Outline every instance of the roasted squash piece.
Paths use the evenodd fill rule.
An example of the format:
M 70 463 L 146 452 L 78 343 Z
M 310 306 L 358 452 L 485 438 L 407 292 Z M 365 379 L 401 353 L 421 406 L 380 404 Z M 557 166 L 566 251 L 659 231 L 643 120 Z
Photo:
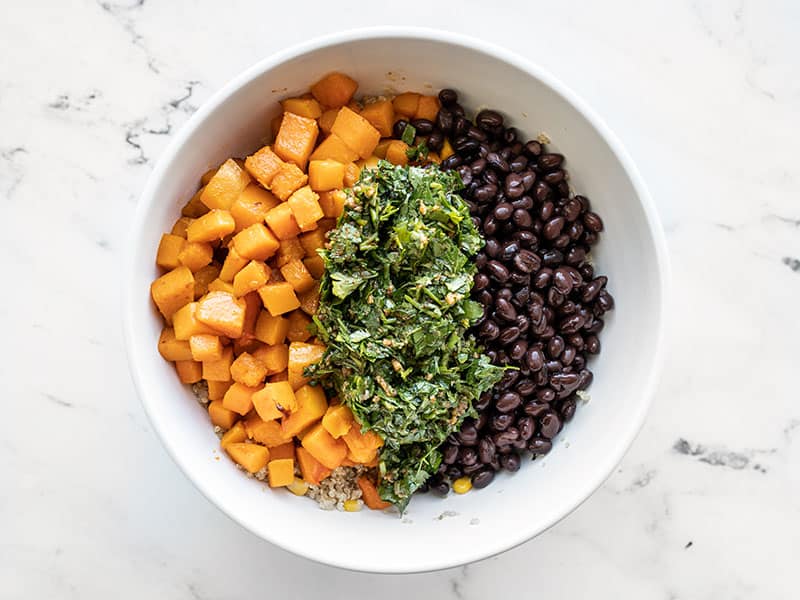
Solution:
M 246 158 L 245 163 L 245 167 L 250 175 L 258 181 L 264 188 L 270 188 L 273 180 L 284 167 L 284 163 L 275 153 L 270 146 L 264 146 L 254 154 Z
M 316 192 L 328 191 L 330 190 L 339 189 L 343 187 L 345 165 L 337 161 L 329 159 L 323 160 L 314 160 L 309 163 L 308 171 L 310 188 Z
M 297 458 L 303 480 L 312 485 L 318 485 L 331 474 L 332 470 L 319 463 L 304 447 L 297 447 L 296 452 Z
M 296 435 L 318 420 L 322 418 L 326 411 L 328 406 L 325 394 L 321 387 L 317 386 L 304 385 L 295 391 L 295 397 L 297 401 L 297 407 L 295 411 L 283 418 L 281 428 L 284 435 L 291 437 Z
M 314 287 L 315 281 L 301 260 L 297 259 L 293 259 L 280 268 L 281 273 L 285 280 L 291 284 L 297 294 L 301 294 L 308 291 Z
M 234 382 L 225 394 L 222 401 L 225 408 L 233 411 L 243 416 L 250 412 L 253 408 L 252 395 L 261 388 L 247 386 L 238 382 Z
M 269 458 L 269 450 L 265 447 L 257 444 L 241 443 L 230 443 L 225 449 L 234 461 L 252 474 L 256 473 L 268 465 Z
M 353 161 L 359 158 L 358 154 L 355 150 L 350 148 L 338 135 L 332 133 L 320 144 L 319 144 L 310 157 L 311 160 L 324 160 L 328 159 L 337 161 L 345 164 Z
M 254 335 L 259 340 L 269 345 L 274 345 L 282 343 L 285 339 L 289 328 L 289 321 L 285 318 L 281 316 L 272 316 L 266 310 L 262 310 L 259 315 L 256 322 Z
M 208 380 L 210 385 L 212 381 L 221 382 L 231 382 L 230 367 L 233 361 L 233 348 L 229 346 L 223 349 L 222 354 L 222 358 L 218 360 L 203 361 L 202 375 L 204 379 Z
M 165 360 L 172 361 L 198 360 L 194 358 L 190 346 L 189 341 L 177 339 L 173 328 L 165 327 L 161 332 L 158 343 L 158 348 L 159 352 Z M 286 324 L 288 331 L 288 320 Z
M 235 275 L 233 280 L 234 294 L 237 298 L 257 290 L 268 282 L 270 278 L 271 270 L 264 262 L 252 260 Z
M 350 148 L 362 158 L 370 157 L 380 139 L 380 132 L 374 127 L 362 116 L 344 106 L 339 112 L 332 128 L 332 135 L 336 135 Z
M 151 296 L 162 315 L 170 322 L 173 315 L 178 309 L 194 299 L 194 277 L 190 269 L 184 266 L 180 266 L 157 278 L 151 285 Z
M 259 289 L 258 292 L 262 300 L 264 306 L 272 316 L 277 316 L 292 311 L 300 306 L 299 301 L 291 284 L 287 282 L 276 282 L 269 283 Z
M 252 183 L 245 188 L 231 207 L 230 213 L 234 220 L 235 224 L 234 232 L 237 233 L 250 226 L 257 223 L 263 223 L 265 216 L 270 209 L 278 205 L 280 201 L 275 195 L 254 183 Z
M 429 95 L 420 96 L 414 116 L 414 119 L 425 119 L 435 123 L 440 107 L 440 103 L 437 96 Z
M 234 361 L 231 366 L 231 376 L 234 381 L 251 388 L 255 388 L 261 384 L 267 375 L 267 368 L 262 362 L 247 352 L 242 352 Z
M 268 479 L 270 487 L 277 487 L 288 486 L 294 482 L 294 460 L 291 458 L 278 459 L 270 460 L 268 464 Z
M 327 75 L 311 86 L 311 92 L 315 99 L 319 101 L 323 106 L 334 108 L 342 107 L 349 103 L 358 87 L 358 83 L 347 75 L 338 72 L 334 72 Z
M 269 228 L 278 239 L 283 241 L 296 237 L 300 232 L 300 228 L 288 203 L 283 203 L 272 208 L 265 216 L 265 220 Z
M 312 119 L 316 119 L 320 118 L 322 114 L 322 110 L 318 101 L 312 98 L 291 98 L 280 101 L 284 112 L 289 112 L 304 117 Z
M 213 425 L 221 428 L 224 430 L 228 430 L 232 428 L 240 416 L 233 411 L 224 408 L 221 401 L 217 400 L 214 400 L 209 403 L 208 410 L 210 419 Z
M 209 242 L 221 239 L 234 231 L 235 227 L 235 222 L 233 217 L 228 210 L 214 209 L 204 215 L 194 220 L 187 228 L 187 238 L 188 242 Z
M 215 291 L 209 293 L 198 301 L 196 317 L 198 321 L 207 325 L 214 330 L 231 338 L 237 338 L 242 334 L 245 314 L 245 302 L 226 292 Z
M 406 92 L 397 95 L 392 101 L 394 110 L 401 115 L 407 118 L 413 118 L 417 111 L 421 94 L 411 92 Z
M 286 201 L 293 192 L 306 184 L 308 179 L 307 175 L 296 165 L 291 163 L 286 163 L 278 174 L 273 178 L 271 186 L 271 191 L 282 201 Z
M 179 256 L 186 242 L 184 238 L 177 235 L 169 234 L 163 234 L 158 247 L 156 258 L 156 264 L 161 267 L 168 269 L 174 269 L 180 266 Z
M 209 209 L 223 209 L 228 210 L 239 195 L 246 187 L 250 183 L 251 179 L 247 172 L 233 159 L 228 159 L 220 167 L 203 190 L 200 199 Z
M 333 438 L 327 430 L 321 424 L 317 424 L 307 433 L 303 436 L 302 445 L 313 457 L 327 468 L 334 469 L 341 465 L 347 454 L 347 446 L 343 441 Z
M 201 362 L 208 360 L 218 360 L 222 358 L 222 354 L 223 348 L 219 336 L 211 334 L 195 334 L 190 337 L 188 342 L 193 360 Z
M 279 246 L 279 242 L 272 232 L 265 225 L 260 223 L 256 223 L 243 230 L 234 236 L 233 241 L 233 245 L 239 255 L 242 257 L 252 260 L 264 261 L 274 255 Z
M 271 346 L 266 346 L 259 348 L 253 352 L 253 356 L 259 360 L 267 368 L 267 375 L 273 375 L 281 372 L 287 369 L 289 352 L 288 347 L 284 344 L 278 344 Z
M 322 425 L 331 436 L 337 439 L 347 434 L 350 429 L 353 425 L 355 421 L 354 416 L 349 408 L 344 405 L 336 405 L 328 408 L 322 419 Z
M 324 214 L 318 202 L 318 195 L 308 186 L 304 186 L 293 193 L 289 198 L 287 202 L 301 231 L 305 232 L 313 230 L 317 228 L 317 222 L 323 218 Z
M 314 148 L 318 134 L 318 125 L 315 119 L 302 116 L 286 111 L 273 146 L 274 152 L 285 161 L 292 162 L 302 169 L 305 169 L 308 159 Z
M 198 382 L 202 379 L 202 364 L 191 360 L 187 361 L 175 361 L 175 367 L 180 381 L 185 384 L 190 384 Z
M 394 118 L 394 107 L 390 101 L 386 100 L 368 104 L 364 107 L 360 114 L 377 129 L 382 137 L 391 137 L 393 132 Z M 434 114 L 434 121 L 436 116 Z

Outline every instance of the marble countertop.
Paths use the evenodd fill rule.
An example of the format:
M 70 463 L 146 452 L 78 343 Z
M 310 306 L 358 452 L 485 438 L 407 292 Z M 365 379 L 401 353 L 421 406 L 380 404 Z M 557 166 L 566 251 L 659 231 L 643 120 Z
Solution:
M 260 590 L 272 597 L 479 598 L 499 597 L 712 599 L 794 598 L 800 543 L 800 409 L 796 376 L 800 286 L 800 37 L 800 4 L 785 1 L 531 2 L 514 14 L 492 11 L 479 2 L 344 6 L 310 0 L 303 6 L 258 2 L 57 1 L 18 3 L 0 21 L 0 193 L 3 290 L 0 306 L 2 406 L 6 430 L 0 440 L 0 598 L 255 598 Z M 264 55 L 321 33 L 386 22 L 436 26 L 478 35 L 525 55 L 556 74 L 592 104 L 625 143 L 647 180 L 665 226 L 674 274 L 674 315 L 664 372 L 647 424 L 612 477 L 573 514 L 537 539 L 498 557 L 458 569 L 415 576 L 363 575 L 320 566 L 268 545 L 237 526 L 201 496 L 169 459 L 150 427 L 130 384 L 119 324 L 120 259 L 139 192 L 163 146 L 205 98 L 232 76 Z

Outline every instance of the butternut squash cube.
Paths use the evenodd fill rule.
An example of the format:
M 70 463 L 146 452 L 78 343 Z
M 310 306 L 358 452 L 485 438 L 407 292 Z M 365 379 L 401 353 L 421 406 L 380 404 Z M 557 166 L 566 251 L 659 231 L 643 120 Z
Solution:
M 185 238 L 171 234 L 163 234 L 158 247 L 156 258 L 156 264 L 161 267 L 168 269 L 174 269 L 180 266 L 179 256 L 186 242 Z
M 204 379 L 208 380 L 210 386 L 212 381 L 219 382 L 231 382 L 230 367 L 233 361 L 233 348 L 229 346 L 223 349 L 222 354 L 222 358 L 218 360 L 203 361 L 202 375 Z
M 440 103 L 437 96 L 429 95 L 424 95 L 419 98 L 417 108 L 414 114 L 414 119 L 426 119 L 435 123 L 440 107 Z
M 301 231 L 309 231 L 317 228 L 317 223 L 324 215 L 318 201 L 318 195 L 308 186 L 304 186 L 291 195 L 287 202 Z
M 239 421 L 234 423 L 223 435 L 220 441 L 220 446 L 225 450 L 231 443 L 242 443 L 246 441 L 247 437 L 243 424 Z M 227 412 L 231 412 L 234 417 L 238 418 L 237 414 L 230 411 Z
M 299 226 L 290 207 L 286 202 L 272 208 L 265 216 L 265 220 L 270 229 L 279 240 L 287 240 L 296 237 L 300 232 Z
M 391 137 L 393 132 L 394 116 L 394 107 L 390 101 L 386 100 L 367 104 L 360 114 L 377 129 L 382 137 Z
M 189 342 L 184 340 L 178 340 L 175 335 L 174 328 L 166 327 L 161 332 L 158 343 L 158 348 L 159 352 L 165 360 L 172 361 L 188 361 L 195 360 L 191 351 Z M 287 322 L 287 330 L 288 328 L 288 320 Z
M 176 361 L 175 364 L 176 370 L 180 381 L 185 384 L 190 384 L 198 382 L 202 379 L 202 365 L 192 360 L 186 361 Z
M 224 407 L 237 413 L 243 416 L 253 409 L 252 396 L 260 388 L 247 386 L 238 382 L 234 382 L 225 394 L 222 401 Z
M 219 275 L 219 279 L 228 283 L 232 283 L 236 274 L 248 264 L 249 260 L 239 254 L 236 250 L 235 246 L 232 245 L 229 249 Z
M 325 394 L 321 387 L 317 386 L 303 385 L 295 391 L 295 397 L 297 401 L 297 409 L 293 412 L 283 418 L 281 426 L 282 433 L 286 436 L 291 437 L 296 435 L 305 429 L 310 425 L 322 418 L 326 411 L 328 406 Z
M 194 295 L 195 299 L 202 297 L 208 292 L 208 287 L 211 282 L 219 277 L 222 268 L 216 263 L 212 263 L 203 267 L 194 273 L 195 284 L 194 289 Z
M 358 158 L 358 153 L 352 149 L 335 133 L 331 133 L 323 142 L 319 144 L 310 157 L 311 160 L 324 160 L 328 159 L 343 163 L 350 163 Z
M 251 181 L 250 175 L 233 159 L 228 159 L 219 168 L 205 187 L 200 197 L 201 202 L 210 209 L 223 209 L 228 210 L 241 193 Z
M 263 363 L 247 352 L 244 352 L 235 359 L 231 366 L 231 376 L 234 381 L 253 389 L 263 382 L 267 374 L 267 370 Z
M 312 98 L 304 98 L 291 98 L 280 101 L 284 112 L 289 112 L 304 117 L 312 119 L 316 119 L 320 118 L 322 114 L 322 110 L 318 101 Z
M 281 170 L 272 181 L 271 190 L 281 201 L 286 201 L 293 192 L 306 184 L 308 179 L 307 175 L 296 165 L 291 163 L 286 163 Z
M 318 485 L 331 474 L 332 470 L 319 463 L 303 446 L 296 449 L 297 458 L 303 480 L 312 485 Z
M 257 444 L 239 443 L 230 443 L 225 449 L 234 461 L 252 474 L 256 473 L 265 467 L 269 460 L 269 450 L 265 447 Z
M 249 438 L 254 440 L 270 448 L 283 445 L 292 441 L 291 436 L 287 437 L 282 431 L 281 424 L 275 420 L 263 421 L 256 412 L 244 419 L 244 426 Z
M 271 270 L 264 262 L 252 260 L 234 276 L 233 284 L 235 297 L 240 297 L 257 290 L 269 281 Z
M 296 259 L 302 259 L 305 255 L 305 250 L 297 237 L 293 237 L 281 241 L 281 245 L 274 259 L 274 264 L 279 268 Z
M 206 214 L 194 220 L 187 228 L 187 238 L 189 242 L 209 242 L 221 239 L 234 231 L 235 227 L 235 222 L 230 212 L 226 210 L 214 209 Z
M 378 434 L 370 430 L 363 433 L 359 424 L 355 423 L 341 438 L 345 443 L 353 460 L 358 463 L 363 464 L 369 462 L 373 459 L 375 451 L 383 446 L 383 441 Z
M 208 411 L 210 419 L 213 425 L 219 427 L 224 430 L 230 430 L 234 425 L 239 417 L 238 414 L 223 407 L 222 402 L 218 400 L 214 400 L 209 403 Z
M 295 310 L 288 315 L 288 327 L 286 337 L 291 342 L 306 342 L 312 335 L 309 329 L 312 321 L 302 310 Z
M 176 220 L 172 227 L 171 234 L 186 239 L 187 235 L 187 231 L 188 227 L 194 220 L 193 218 L 187 217 L 182 216 Z
M 269 345 L 281 344 L 285 340 L 289 327 L 289 321 L 285 318 L 281 316 L 272 316 L 266 311 L 262 310 L 259 315 L 255 327 L 255 337 L 259 340 Z
M 330 134 L 331 129 L 339 109 L 333 108 L 324 111 L 318 120 L 319 127 L 322 132 L 326 135 Z
M 311 92 L 315 99 L 325 106 L 338 108 L 349 103 L 358 87 L 358 83 L 347 75 L 333 71 L 311 86 Z
M 264 421 L 282 418 L 284 416 L 282 411 L 292 412 L 296 410 L 298 405 L 294 392 L 288 382 L 276 382 L 272 383 L 266 383 L 263 389 L 253 395 L 253 402 L 256 411 Z
M 373 152 L 373 155 L 381 159 L 385 159 L 387 147 L 394 140 L 390 139 L 382 139 L 378 144 Z
M 294 482 L 294 460 L 290 458 L 270 460 L 268 466 L 269 487 L 277 487 L 288 486 Z
M 321 257 L 317 255 L 313 256 L 309 256 L 303 259 L 303 262 L 310 274 L 316 279 L 320 279 L 324 273 L 324 263 Z
M 339 112 L 332 128 L 332 134 L 337 136 L 350 148 L 362 158 L 366 158 L 370 156 L 380 140 L 380 132 L 374 127 L 362 116 L 346 107 L 342 107 Z
M 273 146 L 274 152 L 285 161 L 292 162 L 304 170 L 316 143 L 319 130 L 317 122 L 314 118 L 309 118 L 287 111 L 284 116 Z
M 239 255 L 247 259 L 263 261 L 274 255 L 279 246 L 279 242 L 268 228 L 261 223 L 257 223 L 246 228 L 234 236 L 233 241 L 233 245 Z
M 336 189 L 335 190 L 320 192 L 319 195 L 319 203 L 325 217 L 337 219 L 343 212 L 346 195 L 342 190 Z M 344 172 L 344 165 L 343 167 L 343 174 Z
M 304 249 L 307 256 L 318 256 L 317 251 L 318 249 L 323 248 L 326 242 L 326 236 L 324 231 L 318 228 L 318 229 L 304 234 L 299 237 L 300 243 Z
M 245 314 L 245 302 L 226 292 L 216 291 L 209 293 L 198 301 L 197 312 L 196 319 L 229 338 L 237 338 L 242 334 Z
M 258 292 L 262 300 L 264 306 L 272 316 L 277 316 L 294 310 L 300 306 L 299 301 L 291 284 L 287 282 L 276 282 L 274 283 L 269 283 L 259 289 Z
M 352 187 L 358 180 L 360 176 L 361 169 L 358 165 L 353 162 L 351 162 L 345 165 L 344 187 Z
M 254 154 L 246 158 L 245 163 L 245 167 L 248 173 L 265 188 L 269 188 L 274 178 L 282 169 L 284 165 L 283 161 L 275 154 L 270 146 L 264 146 Z
M 325 160 L 312 160 L 309 164 L 308 172 L 309 178 L 309 185 L 311 189 L 317 192 L 326 191 L 343 188 L 344 171 L 345 167 L 343 163 L 329 159 Z
M 270 455 L 271 459 L 275 460 L 282 459 L 294 459 L 295 455 L 295 447 L 293 442 L 289 442 L 270 448 Z
M 319 283 L 315 281 L 313 286 L 308 290 L 298 296 L 301 305 L 300 309 L 311 317 L 319 310 L 320 292 Z
M 399 113 L 407 118 L 413 118 L 417 111 L 421 94 L 412 92 L 407 92 L 397 95 L 392 101 L 393 107 L 396 113 Z
M 327 468 L 334 469 L 341 465 L 347 454 L 347 446 L 343 441 L 333 438 L 329 432 L 320 424 L 316 424 L 302 439 L 302 445 L 313 457 Z
M 315 281 L 301 260 L 297 259 L 293 259 L 280 268 L 281 273 L 286 281 L 291 284 L 295 291 L 299 294 L 306 292 L 314 287 Z
M 197 218 L 207 213 L 209 209 L 201 200 L 202 195 L 206 187 L 201 187 L 182 208 L 181 212 L 182 216 L 193 218 Z
M 450 140 L 445 139 L 442 148 L 440 152 L 440 159 L 444 160 L 453 154 L 454 154 L 454 150 L 452 146 L 449 141 Z
M 180 264 L 190 269 L 193 273 L 210 264 L 213 259 L 213 249 L 210 244 L 203 242 L 186 242 L 178 255 L 178 259 Z
M 234 220 L 235 224 L 234 232 L 237 233 L 254 224 L 264 222 L 264 218 L 269 210 L 279 204 L 280 200 L 273 194 L 255 183 L 251 183 L 240 195 L 231 207 L 230 212 Z
M 183 306 L 194 299 L 194 277 L 191 270 L 184 266 L 180 266 L 166 273 L 155 280 L 151 285 L 151 296 L 159 310 L 165 318 L 169 322 L 176 311 Z
M 350 429 L 353 425 L 355 421 L 354 416 L 349 408 L 344 405 L 336 405 L 328 408 L 322 419 L 322 425 L 331 436 L 337 439 L 347 434 Z
M 255 410 L 261 419 L 265 421 L 280 419 L 283 415 L 275 403 L 274 399 L 266 391 L 270 385 L 277 385 L 268 382 L 264 388 L 253 394 L 252 399 Z
M 304 374 L 305 368 L 319 361 L 322 357 L 325 351 L 325 347 L 320 345 L 312 344 L 301 342 L 291 342 L 289 349 L 288 372 L 289 382 L 295 390 L 305 385 L 308 381 Z
M 234 291 L 232 283 L 222 281 L 219 277 L 208 284 L 207 292 L 217 291 L 221 291 L 233 294 Z
M 277 344 L 272 346 L 267 346 L 261 347 L 254 351 L 253 356 L 261 362 L 266 369 L 268 375 L 279 373 L 287 369 L 289 353 L 288 347 L 284 344 Z
M 208 396 L 211 401 L 221 401 L 227 391 L 233 382 L 229 381 L 216 381 L 211 380 L 207 381 L 208 389 Z
M 395 165 L 404 166 L 408 164 L 408 157 L 407 153 L 409 146 L 402 141 L 398 140 L 393 140 L 388 146 L 386 152 L 386 160 Z
M 189 344 L 193 360 L 201 362 L 209 360 L 210 361 L 222 359 L 222 354 L 223 348 L 219 336 L 208 334 L 196 334 L 189 338 Z

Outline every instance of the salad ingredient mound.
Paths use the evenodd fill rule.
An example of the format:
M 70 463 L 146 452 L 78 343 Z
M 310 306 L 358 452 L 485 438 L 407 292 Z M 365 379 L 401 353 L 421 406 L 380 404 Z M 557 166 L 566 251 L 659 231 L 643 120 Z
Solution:
M 430 167 L 400 167 L 381 160 L 376 169 L 365 169 L 348 195 L 344 210 L 325 250 L 319 250 L 326 268 L 321 281 L 319 309 L 314 318 L 318 336 L 328 347 L 321 361 L 310 367 L 310 373 L 336 392 L 340 400 L 351 409 L 365 430 L 373 430 L 385 440 L 379 456 L 379 495 L 403 511 L 414 491 L 436 472 L 442 459 L 439 447 L 452 432 L 458 431 L 466 416 L 475 416 L 474 402 L 500 379 L 503 369 L 492 365 L 466 330 L 484 314 L 481 305 L 469 299 L 475 268 L 472 258 L 485 244 L 474 225 L 465 202 L 457 193 L 462 186 L 459 174 Z

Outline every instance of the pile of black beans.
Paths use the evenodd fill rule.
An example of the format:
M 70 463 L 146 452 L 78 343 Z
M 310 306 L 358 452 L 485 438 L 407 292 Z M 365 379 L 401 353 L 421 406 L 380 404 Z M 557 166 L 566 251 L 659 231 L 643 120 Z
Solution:
M 447 139 L 455 152 L 441 162 L 441 168 L 458 170 L 465 186 L 462 192 L 475 223 L 487 242 L 475 260 L 478 271 L 474 279 L 473 298 L 484 306 L 484 315 L 472 330 L 494 364 L 511 366 L 497 385 L 481 397 L 477 405 L 478 419 L 467 419 L 459 432 L 450 436 L 442 448 L 444 458 L 438 473 L 422 488 L 446 495 L 453 480 L 468 475 L 476 489 L 489 485 L 499 470 L 518 471 L 523 456 L 540 457 L 551 450 L 554 438 L 573 417 L 578 403 L 576 392 L 588 388 L 594 375 L 587 367 L 588 357 L 600 353 L 599 334 L 604 327 L 603 315 L 614 307 L 614 300 L 606 289 L 607 277 L 597 275 L 586 257 L 604 226 L 585 196 L 571 195 L 563 155 L 549 151 L 540 140 L 521 141 L 515 128 L 505 126 L 503 115 L 493 110 L 483 110 L 470 122 L 454 90 L 444 89 L 438 94 L 442 106 L 435 123 L 424 119 L 410 121 L 431 151 L 440 151 Z M 407 123 L 398 121 L 400 135 Z

